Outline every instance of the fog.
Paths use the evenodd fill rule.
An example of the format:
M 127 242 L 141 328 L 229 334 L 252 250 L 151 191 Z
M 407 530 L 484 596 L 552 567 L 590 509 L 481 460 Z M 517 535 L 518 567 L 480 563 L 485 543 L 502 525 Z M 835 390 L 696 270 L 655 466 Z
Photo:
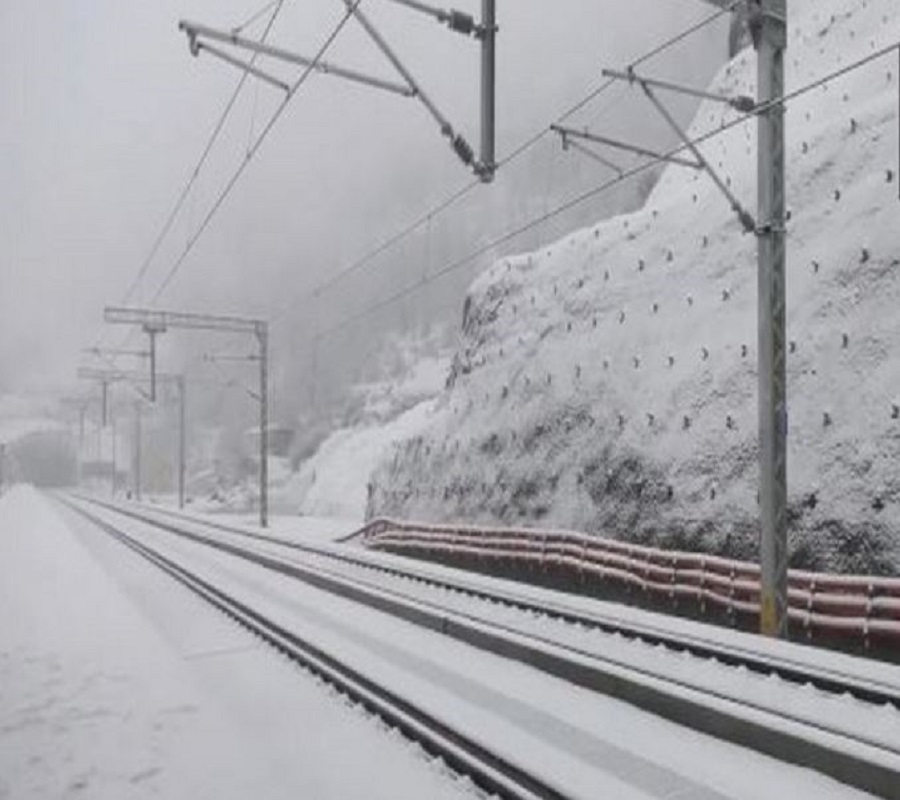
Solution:
M 0 392 L 73 385 L 81 348 L 140 341 L 102 324 L 104 304 L 149 304 L 284 95 L 271 86 L 248 81 L 180 213 L 131 297 L 127 295 L 240 76 L 237 70 L 204 53 L 193 59 L 176 24 L 181 17 L 231 29 L 264 5 L 233 0 L 138 3 L 115 1 L 25 3 L 21 1 L 0 4 L 0 287 Z M 313 290 L 471 179 L 419 102 L 316 75 L 299 90 L 157 301 L 159 307 L 273 318 L 275 415 L 290 418 L 307 399 L 324 363 L 334 384 L 352 380 L 384 332 L 401 327 L 424 329 L 432 320 L 456 320 L 468 280 L 502 250 L 491 250 L 424 288 L 369 315 L 365 309 L 580 191 L 609 179 L 611 173 L 574 153 L 563 153 L 551 135 L 500 172 L 493 186 L 483 186 L 347 278 L 318 294 Z M 601 82 L 601 67 L 622 67 L 663 39 L 710 14 L 711 6 L 697 0 L 566 0 L 501 2 L 498 8 L 497 152 L 501 158 Z M 366 0 L 363 6 L 452 123 L 476 144 L 478 140 L 478 49 L 476 43 L 386 0 Z M 570 123 L 656 145 L 674 141 L 662 123 L 628 87 L 616 87 L 586 106 Z M 702 85 L 725 58 L 728 22 L 720 20 L 646 66 L 647 73 Z M 268 41 L 311 56 L 344 13 L 339 0 L 286 0 Z M 636 201 L 647 182 L 624 186 L 507 242 L 503 250 L 524 250 Z M 391 67 L 352 18 L 326 59 L 392 79 Z M 247 352 L 252 344 L 233 339 L 172 335 L 162 344 L 163 368 L 181 367 L 207 350 Z M 693 104 L 672 99 L 680 119 L 688 120 Z M 247 28 L 246 35 L 259 36 L 265 17 Z M 459 0 L 462 8 L 477 14 L 479 3 Z M 289 79 L 300 73 L 266 65 Z

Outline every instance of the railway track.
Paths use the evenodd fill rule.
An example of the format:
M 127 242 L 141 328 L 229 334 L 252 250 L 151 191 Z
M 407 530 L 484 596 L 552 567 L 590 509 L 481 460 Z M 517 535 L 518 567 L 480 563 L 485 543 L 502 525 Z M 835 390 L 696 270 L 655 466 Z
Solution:
M 742 701 L 743 711 L 753 713 L 738 724 L 734 711 L 715 706 L 734 702 L 734 698 L 707 688 L 703 698 L 685 696 L 698 688 L 649 669 L 640 669 L 587 651 L 489 621 L 477 613 L 461 613 L 421 597 L 421 587 L 437 588 L 482 604 L 502 606 L 627 638 L 710 661 L 771 676 L 875 706 L 887 706 L 894 714 L 900 706 L 900 693 L 895 687 L 829 669 L 756 654 L 748 649 L 722 647 L 719 643 L 653 629 L 630 627 L 624 623 L 559 605 L 550 607 L 511 590 L 493 590 L 409 564 L 387 564 L 400 559 L 372 558 L 294 542 L 161 509 L 149 510 L 123 507 L 93 499 L 82 498 L 108 511 L 147 524 L 158 530 L 200 543 L 377 609 L 492 652 L 528 663 L 557 677 L 611 695 L 690 727 L 799 765 L 810 767 L 850 784 L 885 797 L 900 797 L 900 773 L 895 766 L 885 767 L 882 756 L 900 763 L 900 750 L 864 734 L 848 737 L 846 732 L 751 701 Z M 838 751 L 815 740 L 815 736 L 837 737 L 854 746 Z M 339 570 L 350 567 L 353 572 L 392 579 L 393 588 Z M 112 526 L 71 500 L 68 504 L 106 529 Z M 774 716 L 781 726 L 750 718 L 755 714 Z M 854 747 L 868 748 L 875 757 L 860 758 Z M 200 587 L 215 598 L 215 587 Z M 275 638 L 283 644 L 283 631 L 276 631 Z M 407 584 L 407 591 L 397 590 L 397 584 Z M 160 566 L 166 559 L 156 554 Z M 320 563 L 308 564 L 310 556 Z
M 505 606 L 585 628 L 597 630 L 702 659 L 713 659 L 722 665 L 745 669 L 764 676 L 776 675 L 780 679 L 802 686 L 807 685 L 831 694 L 846 695 L 873 705 L 887 705 L 900 710 L 900 686 L 865 679 L 830 668 L 816 666 L 781 656 L 764 655 L 749 648 L 725 646 L 720 642 L 645 624 L 639 624 L 557 603 L 540 602 L 510 588 L 493 587 L 489 590 L 458 575 L 449 578 L 450 570 L 435 571 L 404 557 L 385 558 L 337 551 L 333 548 L 294 542 L 210 520 L 203 520 L 168 509 L 156 508 L 152 510 L 128 508 L 92 498 L 82 498 L 108 509 L 180 534 L 185 534 L 177 525 L 161 522 L 159 516 L 255 542 L 262 543 L 374 574 L 387 575 L 405 582 L 427 585 L 463 596 Z
M 511 800 L 563 800 L 565 795 L 521 767 L 500 757 L 472 738 L 408 702 L 394 692 L 370 679 L 361 671 L 338 659 L 283 627 L 160 552 L 76 504 L 67 501 L 68 506 L 118 541 L 160 569 L 286 657 L 320 678 L 434 756 L 442 759 L 450 769 L 470 778 L 474 784 L 487 793 Z

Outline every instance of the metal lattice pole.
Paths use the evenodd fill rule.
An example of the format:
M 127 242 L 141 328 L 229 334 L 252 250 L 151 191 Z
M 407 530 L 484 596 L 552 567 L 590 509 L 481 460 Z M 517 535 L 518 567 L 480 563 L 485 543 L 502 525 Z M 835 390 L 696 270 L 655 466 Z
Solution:
M 785 343 L 785 145 L 784 106 L 778 102 L 765 106 L 758 119 L 758 196 L 759 430 L 761 541 L 760 545 L 761 591 L 760 629 L 763 634 L 785 638 L 788 633 L 788 577 L 786 444 L 788 420 L 786 398 Z M 758 55 L 758 102 L 765 105 L 784 96 L 784 54 L 786 47 L 786 0 L 754 0 L 751 9 L 751 29 Z

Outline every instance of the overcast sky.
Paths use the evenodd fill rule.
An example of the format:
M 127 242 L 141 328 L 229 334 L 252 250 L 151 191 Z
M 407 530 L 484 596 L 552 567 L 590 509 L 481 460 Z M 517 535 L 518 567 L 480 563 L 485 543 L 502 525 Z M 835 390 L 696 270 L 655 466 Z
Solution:
M 237 71 L 205 54 L 193 59 L 176 24 L 183 17 L 229 29 L 264 6 L 262 0 L 47 0 L 0 0 L 0 392 L 74 378 L 79 348 L 93 345 L 102 331 L 102 306 L 121 301 L 193 168 L 217 118 L 240 76 Z M 159 302 L 163 306 L 267 315 L 285 292 L 310 287 L 467 179 L 421 105 L 319 76 L 299 92 Z M 525 133 L 550 123 L 561 109 L 599 81 L 599 67 L 622 65 L 663 38 L 711 12 L 700 0 L 498 0 L 498 153 L 507 152 Z M 477 142 L 477 45 L 385 0 L 365 0 L 363 5 L 453 123 Z M 277 89 L 248 82 L 222 137 L 133 301 L 147 302 L 281 98 Z M 271 42 L 311 56 L 343 13 L 342 0 L 286 0 L 270 36 Z M 391 78 L 391 69 L 352 20 L 326 58 Z M 708 29 L 661 66 L 708 76 L 710 63 L 725 56 L 723 25 Z M 458 6 L 475 12 L 481 4 L 473 0 L 458 0 Z M 258 36 L 265 18 L 247 31 Z

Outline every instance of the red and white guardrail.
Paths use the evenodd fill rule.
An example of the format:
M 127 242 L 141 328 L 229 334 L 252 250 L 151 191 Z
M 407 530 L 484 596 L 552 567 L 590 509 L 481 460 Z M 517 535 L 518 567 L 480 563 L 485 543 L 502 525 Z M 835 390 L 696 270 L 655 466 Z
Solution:
M 614 587 L 642 591 L 657 603 L 693 601 L 701 614 L 716 610 L 737 617 L 755 617 L 759 615 L 760 573 L 758 564 L 692 552 L 664 550 L 575 532 L 415 523 L 381 518 L 369 522 L 358 534 L 369 548 L 434 560 L 448 559 L 486 571 L 540 569 L 562 576 L 570 574 L 574 582 L 600 581 Z M 900 578 L 854 575 L 840 575 L 800 570 L 789 570 L 789 616 L 794 630 L 803 630 L 810 638 L 818 634 L 846 637 L 867 647 L 872 643 L 900 647 Z

